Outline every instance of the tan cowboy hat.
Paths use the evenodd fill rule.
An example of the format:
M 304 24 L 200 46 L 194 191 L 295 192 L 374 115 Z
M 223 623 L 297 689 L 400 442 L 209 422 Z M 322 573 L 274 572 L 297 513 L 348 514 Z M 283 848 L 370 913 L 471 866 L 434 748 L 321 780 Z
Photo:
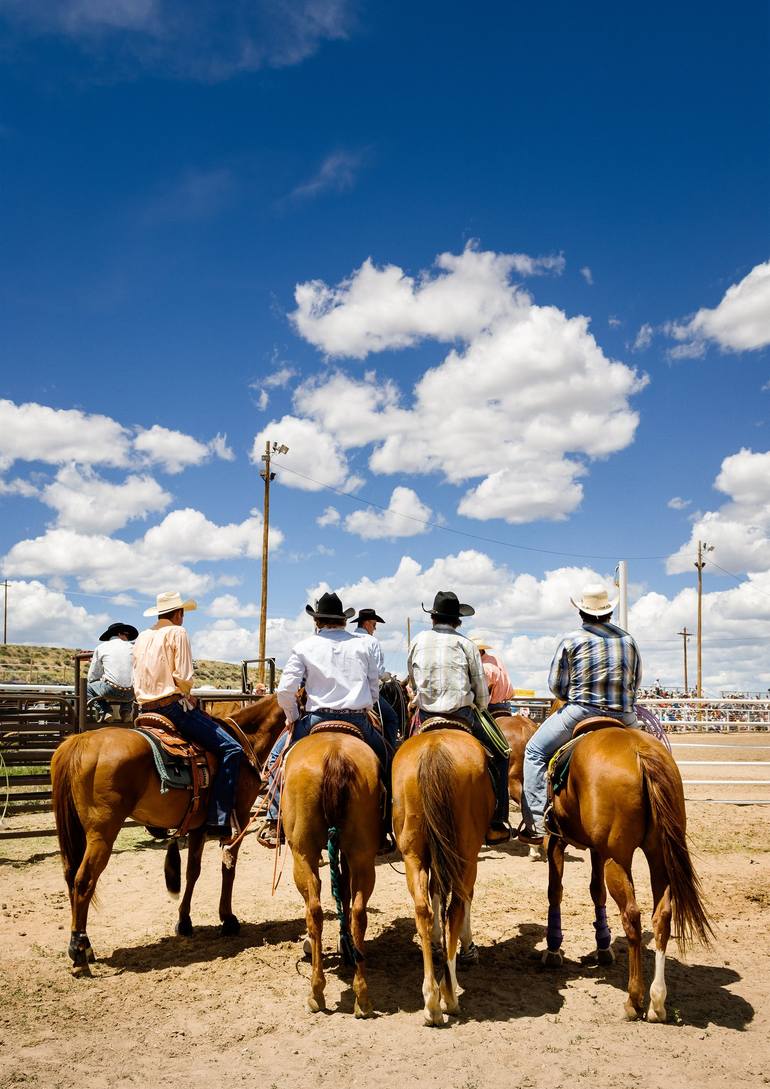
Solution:
M 472 640 L 476 645 L 481 653 L 490 649 L 491 649 L 491 645 L 485 640 L 481 638 L 475 637 Z
M 174 611 L 178 609 L 182 609 L 186 611 L 193 611 L 197 609 L 197 603 L 191 599 L 184 601 L 178 591 L 166 591 L 158 594 L 156 598 L 156 605 L 144 611 L 143 616 L 148 617 Z
M 610 600 L 606 588 L 600 584 L 594 584 L 584 587 L 582 598 L 577 601 L 570 596 L 571 603 L 580 611 L 593 616 L 600 616 L 612 612 L 618 602 L 617 598 Z

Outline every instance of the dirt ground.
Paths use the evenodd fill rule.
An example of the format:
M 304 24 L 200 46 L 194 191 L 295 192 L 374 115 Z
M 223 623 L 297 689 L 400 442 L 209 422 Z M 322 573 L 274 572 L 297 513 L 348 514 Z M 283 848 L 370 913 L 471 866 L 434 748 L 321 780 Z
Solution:
M 218 849 L 209 844 L 193 908 L 194 938 L 174 938 L 175 904 L 164 891 L 163 853 L 142 830 L 125 830 L 99 886 L 100 907 L 91 913 L 88 930 L 98 958 L 91 980 L 74 980 L 68 970 L 69 909 L 54 839 L 0 842 L 0 936 L 2 943 L 0 1022 L 0 1085 L 56 1089 L 140 1086 L 283 1089 L 293 1087 L 440 1085 L 446 1089 L 481 1089 L 488 1086 L 535 1089 L 584 1084 L 591 1087 L 758 1086 L 770 1084 L 770 806 L 726 806 L 690 799 L 688 807 L 691 840 L 717 937 L 711 949 L 696 948 L 683 960 L 672 942 L 667 967 L 669 1023 L 625 1022 L 626 944 L 614 904 L 609 912 L 618 962 L 606 969 L 580 963 L 594 945 L 586 858 L 568 850 L 563 911 L 565 966 L 555 971 L 542 969 L 536 952 L 544 946 L 547 869 L 517 845 L 482 852 L 474 909 L 474 936 L 481 950 L 480 964 L 460 974 L 462 1015 L 440 1030 L 422 1026 L 421 965 L 410 902 L 400 864 L 379 863 L 367 941 L 368 975 L 377 1017 L 365 1022 L 353 1018 L 350 977 L 336 955 L 337 929 L 325 880 L 328 1013 L 312 1015 L 304 1010 L 310 972 L 299 942 L 306 925 L 289 863 L 274 898 L 270 893 L 273 858 L 250 837 L 241 854 L 234 900 L 243 927 L 239 938 L 220 938 L 217 925 Z M 743 736 L 740 749 L 676 748 L 677 759 L 770 760 L 770 737 Z M 687 786 L 688 797 L 770 798 L 766 787 Z M 710 768 L 683 765 L 683 778 L 759 778 L 768 768 Z M 650 889 L 641 856 L 635 876 L 649 944 Z M 655 960 L 648 946 L 644 966 L 649 985 Z

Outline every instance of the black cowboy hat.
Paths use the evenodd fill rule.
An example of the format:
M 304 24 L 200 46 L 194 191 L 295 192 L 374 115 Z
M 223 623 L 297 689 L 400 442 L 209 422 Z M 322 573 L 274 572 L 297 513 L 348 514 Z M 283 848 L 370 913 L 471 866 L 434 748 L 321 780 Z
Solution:
M 137 628 L 130 625 L 119 622 L 115 622 L 108 627 L 99 637 L 99 641 L 107 641 L 114 637 L 122 635 L 126 635 L 129 641 L 135 641 L 139 634 Z
M 423 611 L 439 618 L 457 620 L 461 617 L 475 615 L 475 609 L 469 605 L 460 603 L 456 595 L 450 591 L 438 591 L 435 596 L 432 608 L 428 609 L 422 604 Z
M 304 610 L 316 620 L 347 620 L 354 615 L 355 609 L 351 607 L 343 611 L 341 600 L 336 593 L 325 593 L 318 599 L 314 608 L 308 604 Z
M 358 616 L 353 620 L 360 625 L 367 621 L 375 621 L 379 623 L 387 623 L 378 615 L 374 609 L 368 608 L 360 609 Z

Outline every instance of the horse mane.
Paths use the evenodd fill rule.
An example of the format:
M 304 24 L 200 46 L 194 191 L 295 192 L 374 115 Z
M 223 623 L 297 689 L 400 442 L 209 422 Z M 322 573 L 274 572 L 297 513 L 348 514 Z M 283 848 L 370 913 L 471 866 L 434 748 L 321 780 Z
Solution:
M 420 756 L 417 771 L 417 779 L 424 810 L 426 837 L 430 855 L 430 865 L 433 879 L 443 904 L 453 889 L 458 891 L 462 889 L 465 861 L 459 853 L 453 808 L 453 785 L 455 778 L 455 764 L 443 745 L 433 745 L 425 749 Z

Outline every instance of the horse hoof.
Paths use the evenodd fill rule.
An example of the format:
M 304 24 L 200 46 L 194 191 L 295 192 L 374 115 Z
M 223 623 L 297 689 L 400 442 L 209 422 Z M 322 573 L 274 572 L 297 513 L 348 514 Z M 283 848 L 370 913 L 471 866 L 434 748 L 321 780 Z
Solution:
M 552 968 L 560 968 L 563 964 L 563 954 L 561 950 L 554 951 L 546 949 L 543 953 L 542 958 L 542 963 L 545 967 Z
M 442 999 L 442 1011 L 451 1017 L 455 1017 L 459 1016 L 460 1010 L 459 1001 L 455 1000 L 453 1003 L 449 1003 Z
M 651 1005 L 648 1010 L 647 1017 L 648 1022 L 655 1023 L 665 1023 L 667 1019 L 667 1015 L 665 1007 L 658 1011 Z
M 629 1001 L 625 1003 L 624 1008 L 625 1016 L 628 1021 L 635 1021 L 639 1019 L 640 1011 Z
M 596 962 L 600 965 L 610 965 L 614 963 L 616 958 L 614 952 L 611 947 L 604 949 L 597 949 L 595 953 Z
M 479 963 L 479 950 L 475 943 L 471 942 L 466 950 L 461 950 L 457 956 L 457 963 L 459 967 L 467 968 L 475 965 Z
M 71 969 L 71 973 L 74 978 L 91 978 L 92 974 L 88 963 L 73 965 Z
M 322 995 L 317 997 L 311 995 L 308 999 L 307 1004 L 309 1012 L 314 1013 L 322 1012 L 326 1010 L 326 1005 L 324 997 Z
M 225 937 L 236 936 L 240 934 L 240 924 L 238 918 L 233 914 L 229 914 L 222 920 L 221 929 L 221 936 Z
M 362 1003 L 356 998 L 354 1006 L 354 1013 L 356 1018 L 363 1018 L 363 1019 L 372 1017 L 374 1012 L 371 1002 L 367 999 Z
M 180 917 L 175 928 L 175 932 L 177 936 L 186 937 L 192 937 L 194 933 L 194 929 L 189 916 L 184 917 Z
M 444 1023 L 443 1013 L 440 1009 L 432 1011 L 427 1009 L 424 1012 L 424 1023 L 426 1027 L 443 1027 Z

